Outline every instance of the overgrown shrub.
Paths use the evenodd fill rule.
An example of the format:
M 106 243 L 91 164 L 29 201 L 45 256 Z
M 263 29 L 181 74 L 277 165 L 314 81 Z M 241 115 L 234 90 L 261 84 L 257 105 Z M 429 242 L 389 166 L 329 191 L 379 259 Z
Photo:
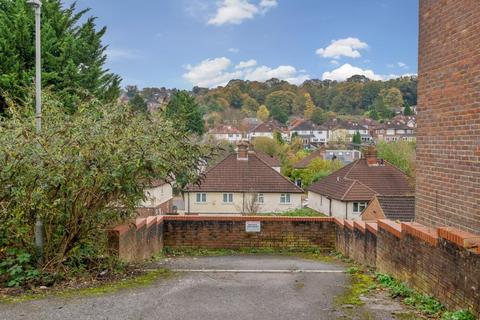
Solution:
M 210 147 L 200 145 L 188 134 L 178 130 L 160 114 L 133 114 L 127 106 L 119 104 L 105 105 L 95 100 L 79 106 L 78 111 L 73 115 L 62 112 L 61 102 L 49 97 L 44 104 L 42 133 L 36 136 L 32 112 L 11 106 L 9 115 L 0 121 L 0 230 L 0 279 L 8 285 L 17 286 L 33 281 L 38 275 L 34 270 L 33 230 L 37 216 L 41 217 L 45 227 L 44 265 L 40 266 L 42 270 L 56 271 L 67 271 L 72 268 L 93 268 L 105 262 L 106 252 L 105 228 L 130 216 L 143 195 L 143 189 L 151 180 L 162 179 L 173 181 L 177 175 L 190 182 L 199 180 L 198 169 L 212 151 Z

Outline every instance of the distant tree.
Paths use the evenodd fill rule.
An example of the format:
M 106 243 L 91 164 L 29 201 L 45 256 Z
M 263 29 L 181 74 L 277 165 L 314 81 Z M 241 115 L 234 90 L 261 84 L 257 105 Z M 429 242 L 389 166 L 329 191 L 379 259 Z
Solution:
M 139 93 L 136 93 L 133 98 L 129 101 L 129 104 L 133 112 L 146 112 L 148 111 L 147 107 L 147 103 Z
M 271 156 L 274 156 L 278 154 L 280 149 L 279 145 L 277 144 L 275 140 L 268 137 L 257 137 L 253 139 L 253 144 L 254 150 L 258 151 L 263 152 Z
M 315 109 L 315 106 L 311 97 L 309 93 L 305 93 L 304 95 L 305 99 L 305 105 L 304 118 L 308 120 L 311 120 Z
M 243 94 L 242 101 L 242 110 L 246 115 L 250 116 L 254 116 L 258 110 L 259 106 L 258 102 L 247 94 Z
M 315 108 L 313 111 L 311 118 L 311 121 L 314 123 L 318 125 L 322 124 L 327 121 L 327 115 L 325 111 L 324 111 L 320 108 Z
M 398 88 L 392 88 L 388 89 L 384 89 L 381 91 L 379 96 L 382 98 L 384 103 L 388 109 L 393 110 L 401 110 L 401 109 L 404 105 L 404 101 L 401 92 Z
M 59 107 L 73 113 L 81 103 L 94 97 L 104 102 L 114 102 L 120 94 L 120 76 L 111 73 L 105 68 L 106 58 L 106 47 L 101 43 L 107 28 L 97 28 L 95 17 L 86 17 L 87 10 L 77 10 L 75 2 L 70 5 L 66 5 L 60 0 L 43 1 L 42 8 L 42 84 L 58 97 L 63 102 Z M 6 101 L 24 104 L 34 82 L 35 68 L 34 12 L 29 4 L 23 0 L 0 0 L 0 114 L 6 107 Z
M 169 102 L 166 107 L 165 112 L 165 116 L 169 119 L 176 123 L 180 123 L 184 128 L 188 132 L 195 133 L 201 136 L 205 132 L 205 128 L 203 118 L 198 105 L 193 97 L 189 95 L 186 91 L 179 91 L 174 94 Z
M 276 105 L 274 105 L 270 111 L 271 113 L 272 118 L 278 121 L 283 124 L 285 124 L 288 120 L 288 115 L 286 111 L 280 106 Z
M 268 109 L 265 105 L 261 105 L 258 110 L 256 114 L 259 119 L 263 121 L 267 121 L 269 119 L 270 115 L 270 113 Z
M 281 111 L 287 116 L 293 113 L 293 108 L 296 97 L 296 94 L 290 91 L 279 90 L 281 91 L 276 91 L 270 94 L 266 97 L 266 101 L 265 103 L 268 108 L 273 116 L 272 110 L 275 108 L 277 113 Z
M 281 145 L 284 144 L 284 139 L 283 141 L 282 135 L 280 131 L 274 131 L 274 139 L 277 143 Z
M 127 85 L 125 88 L 127 97 L 130 99 L 133 99 L 139 92 L 138 87 L 135 85 Z
M 352 137 L 352 143 L 356 144 L 360 144 L 362 143 L 361 139 L 361 135 L 359 131 L 357 131 Z
M 408 175 L 410 177 L 413 179 L 415 178 L 416 164 L 415 160 L 416 156 L 416 142 L 408 142 L 400 141 L 396 142 L 388 143 L 382 142 L 377 145 L 378 157 L 386 160 Z
M 412 116 L 414 114 L 413 111 L 409 105 L 406 105 L 404 109 L 403 114 L 406 116 Z

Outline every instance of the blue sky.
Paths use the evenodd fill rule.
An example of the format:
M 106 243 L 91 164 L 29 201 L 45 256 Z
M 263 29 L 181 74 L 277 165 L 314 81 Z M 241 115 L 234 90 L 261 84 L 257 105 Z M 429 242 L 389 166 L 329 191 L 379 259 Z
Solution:
M 263 81 L 275 77 L 298 84 L 307 79 L 327 79 L 342 80 L 354 73 L 360 73 L 374 79 L 383 79 L 406 74 L 416 74 L 417 68 L 418 0 L 120 0 L 77 0 L 79 8 L 91 7 L 91 14 L 98 17 L 98 24 L 108 28 L 104 43 L 109 45 L 108 54 L 108 67 L 123 78 L 123 85 L 134 84 L 139 86 L 172 87 L 189 89 L 195 85 L 213 87 L 224 84 L 233 78 Z

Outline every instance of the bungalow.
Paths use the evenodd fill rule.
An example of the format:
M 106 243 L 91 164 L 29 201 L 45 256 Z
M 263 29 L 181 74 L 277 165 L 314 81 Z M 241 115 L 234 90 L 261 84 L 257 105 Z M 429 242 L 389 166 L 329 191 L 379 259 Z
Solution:
M 203 181 L 199 184 L 188 186 L 184 195 L 186 214 L 248 214 L 281 212 L 301 208 L 302 204 L 302 196 L 304 191 L 278 172 L 265 162 L 254 152 L 248 150 L 248 143 L 243 141 L 238 144 L 238 153 L 230 154 L 217 164 L 205 172 Z
M 171 185 L 163 180 L 154 180 L 145 188 L 144 193 L 144 199 L 139 205 L 136 210 L 139 216 L 158 215 L 168 213 L 172 213 L 173 190 Z
M 395 195 L 383 196 L 377 195 L 371 200 L 366 209 L 362 213 L 360 218 L 364 221 L 375 221 L 379 219 L 389 219 L 395 221 L 409 222 L 414 221 L 415 215 L 415 197 L 412 195 L 401 196 Z
M 413 189 L 409 183 L 408 177 L 398 169 L 386 161 L 377 158 L 375 147 L 370 147 L 362 158 L 355 161 L 313 184 L 308 189 L 308 195 L 309 207 L 315 210 L 334 217 L 358 220 L 370 201 L 377 195 L 407 195 L 413 193 Z
M 308 167 L 312 160 L 319 158 L 326 160 L 338 160 L 345 164 L 348 164 L 352 162 L 361 158 L 361 152 L 357 150 L 326 150 L 321 147 L 311 153 L 306 157 L 301 160 L 292 166 L 296 169 L 304 169 Z

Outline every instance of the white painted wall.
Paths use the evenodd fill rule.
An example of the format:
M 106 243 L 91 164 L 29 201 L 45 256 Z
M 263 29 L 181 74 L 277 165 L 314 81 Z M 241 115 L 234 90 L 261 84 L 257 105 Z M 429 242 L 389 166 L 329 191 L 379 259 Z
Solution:
M 152 188 L 148 188 L 144 190 L 144 192 L 146 199 L 140 203 L 139 207 L 156 207 L 169 200 L 173 198 L 173 192 L 172 188 L 170 184 L 165 184 Z
M 204 192 L 208 195 L 205 203 L 196 203 L 196 192 L 185 193 L 185 200 L 186 212 L 203 214 L 216 213 L 216 214 L 223 213 L 239 214 L 243 212 L 244 193 L 233 193 L 233 203 L 223 203 L 223 192 Z M 296 193 L 290 193 L 290 204 L 284 204 L 280 203 L 280 193 L 264 193 L 264 204 L 258 204 L 257 213 L 265 213 L 282 212 L 301 208 L 302 203 L 301 198 L 302 194 Z M 245 202 L 248 203 L 253 195 L 249 193 L 245 193 Z
M 346 218 L 347 213 L 347 219 L 356 220 L 361 220 L 360 213 L 353 213 L 353 202 L 346 202 L 334 199 L 331 199 L 332 202 L 331 207 L 331 213 L 333 217 L 342 218 L 342 219 Z M 327 197 L 311 191 L 308 191 L 308 207 L 316 211 L 323 213 L 328 216 L 330 215 L 330 201 Z

